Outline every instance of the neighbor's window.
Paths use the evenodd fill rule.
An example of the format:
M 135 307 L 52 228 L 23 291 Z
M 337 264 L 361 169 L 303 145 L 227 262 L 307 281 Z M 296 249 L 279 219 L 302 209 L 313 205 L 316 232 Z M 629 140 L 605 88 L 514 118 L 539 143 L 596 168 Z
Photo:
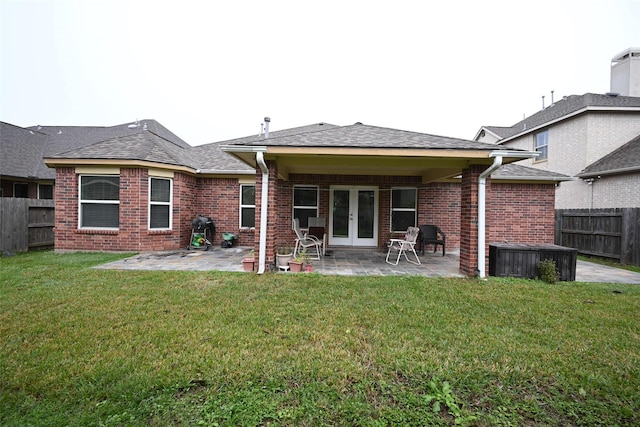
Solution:
M 51 184 L 39 184 L 38 187 L 38 198 L 41 199 L 53 199 L 53 185 Z
M 318 217 L 318 186 L 294 186 L 293 193 L 293 218 L 299 218 L 300 228 L 308 228 L 308 219 L 311 217 Z
M 150 193 L 149 204 L 149 229 L 171 229 L 172 219 L 172 179 L 164 178 L 156 178 L 150 177 L 149 180 Z
M 391 207 L 391 227 L 392 231 L 406 231 L 409 226 L 416 226 L 417 218 L 417 189 L 415 188 L 392 188 Z
M 28 185 L 27 183 L 14 183 L 13 193 L 15 198 L 29 198 Z
M 80 176 L 79 207 L 79 228 L 102 228 L 117 229 L 119 226 L 119 176 L 93 176 Z
M 546 160 L 548 157 L 548 131 L 546 130 L 536 134 L 535 137 L 535 150 L 541 153 L 536 160 L 540 161 L 541 160 Z
M 241 192 L 240 217 L 240 228 L 248 228 L 255 227 L 255 185 L 244 185 L 244 184 L 240 186 Z

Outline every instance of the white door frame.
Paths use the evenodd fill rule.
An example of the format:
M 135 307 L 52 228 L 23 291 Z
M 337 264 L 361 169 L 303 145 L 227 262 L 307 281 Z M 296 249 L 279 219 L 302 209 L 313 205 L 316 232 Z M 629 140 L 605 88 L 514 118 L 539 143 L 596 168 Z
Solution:
M 330 186 L 329 203 L 329 225 L 328 232 L 329 240 L 328 244 L 332 246 L 357 246 L 376 247 L 378 243 L 378 220 L 379 190 L 377 186 L 351 186 L 336 185 Z M 333 230 L 334 222 L 334 190 L 349 191 L 349 223 L 347 236 L 334 236 Z M 374 203 L 373 212 L 363 212 L 372 215 L 367 218 L 372 221 L 373 227 L 373 238 L 359 238 L 357 235 L 358 230 L 359 208 L 358 203 L 359 199 L 358 196 L 360 191 L 373 191 Z

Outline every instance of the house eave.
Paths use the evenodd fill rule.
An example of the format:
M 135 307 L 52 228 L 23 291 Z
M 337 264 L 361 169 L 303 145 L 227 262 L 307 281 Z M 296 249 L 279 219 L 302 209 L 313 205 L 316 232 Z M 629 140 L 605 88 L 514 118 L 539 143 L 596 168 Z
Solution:
M 167 164 L 163 163 L 138 160 L 106 159 L 86 159 L 54 158 L 45 158 L 44 161 L 47 166 L 52 168 L 61 167 L 89 166 L 128 167 L 152 168 L 169 170 L 194 174 L 198 173 L 198 170 L 187 166 Z
M 579 178 L 592 178 L 601 176 L 606 175 L 616 175 L 630 173 L 640 172 L 640 166 L 634 166 L 630 167 L 594 172 L 581 173 L 576 175 Z

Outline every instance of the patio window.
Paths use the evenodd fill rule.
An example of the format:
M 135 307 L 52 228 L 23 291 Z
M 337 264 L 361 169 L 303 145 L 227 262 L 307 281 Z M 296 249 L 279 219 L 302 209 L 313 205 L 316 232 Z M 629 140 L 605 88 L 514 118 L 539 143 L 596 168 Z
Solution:
M 94 228 L 117 229 L 119 225 L 119 176 L 85 175 L 87 176 L 80 176 L 79 207 L 80 228 Z
M 392 192 L 391 203 L 391 231 L 406 231 L 409 226 L 416 226 L 417 218 L 417 188 L 394 188 L 390 191 Z
M 53 185 L 51 184 L 39 184 L 38 187 L 38 199 L 53 199 Z
M 298 218 L 300 221 L 300 228 L 308 228 L 309 218 L 318 216 L 318 186 L 294 186 L 293 191 L 293 218 Z
M 250 228 L 255 227 L 255 185 L 246 185 L 244 184 L 240 186 L 241 188 L 240 220 L 240 228 Z
M 545 131 L 537 133 L 535 136 L 535 151 L 537 151 L 541 154 L 535 160 L 539 161 L 548 159 L 548 130 Z
M 149 229 L 155 230 L 162 229 L 167 230 L 171 229 L 172 219 L 172 179 L 164 178 L 159 178 L 149 177 L 150 196 L 149 201 Z

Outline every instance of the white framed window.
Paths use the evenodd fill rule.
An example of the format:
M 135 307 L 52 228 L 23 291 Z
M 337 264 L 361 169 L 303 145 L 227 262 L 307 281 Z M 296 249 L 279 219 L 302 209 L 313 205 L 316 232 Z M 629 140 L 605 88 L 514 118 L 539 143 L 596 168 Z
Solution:
M 548 130 L 546 130 L 535 134 L 535 145 L 534 149 L 541 154 L 534 160 L 538 161 L 545 160 L 548 158 Z
M 240 184 L 240 228 L 250 228 L 255 227 L 255 184 Z
M 172 227 L 172 220 L 173 180 L 169 178 L 163 178 L 149 177 L 149 220 L 148 225 L 150 230 L 170 230 Z
M 406 231 L 409 226 L 416 226 L 417 220 L 417 188 L 391 188 L 391 230 L 394 232 Z
M 111 175 L 80 175 L 79 180 L 79 228 L 119 229 L 119 176 Z
M 318 193 L 319 191 L 317 186 L 294 186 L 293 191 L 293 219 L 298 218 L 300 223 L 300 228 L 308 228 L 308 219 L 311 217 L 318 217 L 318 199 L 319 201 Z

